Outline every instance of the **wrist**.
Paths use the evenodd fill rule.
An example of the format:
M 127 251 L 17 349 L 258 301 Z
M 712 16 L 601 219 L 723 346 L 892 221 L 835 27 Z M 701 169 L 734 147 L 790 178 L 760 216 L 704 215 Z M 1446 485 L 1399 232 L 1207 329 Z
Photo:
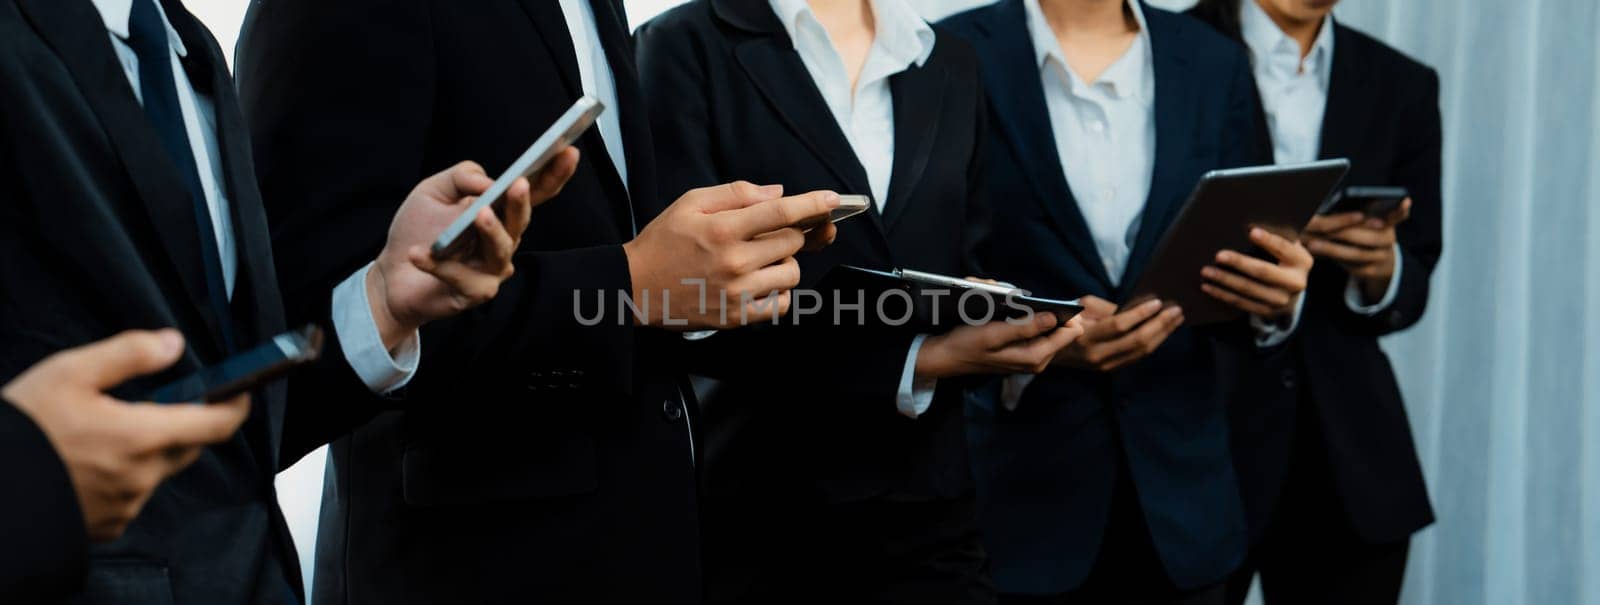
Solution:
M 1383 299 L 1388 290 L 1393 273 L 1390 272 L 1380 276 L 1365 277 L 1358 279 L 1359 289 L 1365 304 L 1373 304 Z
M 621 245 L 626 259 L 628 269 L 632 300 L 637 305 L 642 304 L 650 289 L 649 282 L 651 271 L 646 260 L 648 256 L 644 251 L 640 250 L 638 240 L 634 239 Z M 647 326 L 651 324 L 651 317 L 640 317 L 638 313 L 630 313 L 630 319 L 634 326 Z M 646 308 L 640 306 L 641 312 Z
M 381 259 L 372 265 L 366 276 L 364 283 L 369 309 L 380 337 L 386 349 L 392 350 L 418 329 L 422 322 L 410 317 L 405 313 L 396 311 L 394 304 L 390 301 L 387 277 L 384 263 Z
M 947 378 L 956 374 L 953 361 L 948 353 L 947 339 L 945 335 L 929 336 L 925 339 L 915 361 L 914 372 L 914 379 L 921 380 L 934 380 Z

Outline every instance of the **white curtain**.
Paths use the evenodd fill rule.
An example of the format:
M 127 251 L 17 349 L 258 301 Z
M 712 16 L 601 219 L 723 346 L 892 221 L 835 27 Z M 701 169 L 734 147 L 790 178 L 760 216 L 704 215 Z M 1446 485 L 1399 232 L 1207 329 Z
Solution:
M 1403 601 L 1410 604 L 1600 604 L 1600 238 L 1600 171 L 1600 4 L 1593 0 L 1343 0 L 1335 17 L 1435 67 L 1441 76 L 1444 129 L 1445 255 L 1434 277 L 1430 309 L 1421 325 L 1384 343 L 1399 373 L 1439 521 L 1414 541 Z M 987 2 L 966 0 L 918 0 L 930 19 Z M 1191 0 L 1151 2 L 1169 8 L 1187 8 Z

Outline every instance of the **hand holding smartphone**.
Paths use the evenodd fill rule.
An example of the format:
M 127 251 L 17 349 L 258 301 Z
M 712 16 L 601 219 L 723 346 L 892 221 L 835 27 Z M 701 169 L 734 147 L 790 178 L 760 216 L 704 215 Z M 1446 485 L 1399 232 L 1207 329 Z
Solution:
M 826 218 L 820 217 L 800 223 L 798 227 L 807 231 L 822 226 L 825 222 L 838 223 L 866 212 L 872 203 L 870 196 L 849 194 L 851 195 L 839 195 L 840 201 L 839 206 L 830 211 Z
M 462 237 L 469 229 L 481 209 L 492 204 L 498 212 L 504 196 L 519 178 L 529 177 L 543 169 L 558 154 L 570 147 L 595 121 L 605 110 L 604 105 L 594 98 L 586 96 L 579 99 L 538 138 L 494 183 L 439 234 L 431 249 L 434 258 L 452 257 L 469 239 Z
M 1385 218 L 1398 209 L 1409 196 L 1408 189 L 1401 187 L 1350 186 L 1335 195 L 1319 214 L 1326 215 L 1353 212 L 1360 212 L 1370 218 Z
M 240 394 L 249 392 L 283 377 L 293 370 L 317 360 L 320 355 L 324 339 L 323 331 L 317 325 L 309 325 L 297 330 L 281 334 L 268 341 L 228 359 L 156 389 L 140 399 L 160 403 L 175 403 L 201 401 L 208 403 L 226 401 Z

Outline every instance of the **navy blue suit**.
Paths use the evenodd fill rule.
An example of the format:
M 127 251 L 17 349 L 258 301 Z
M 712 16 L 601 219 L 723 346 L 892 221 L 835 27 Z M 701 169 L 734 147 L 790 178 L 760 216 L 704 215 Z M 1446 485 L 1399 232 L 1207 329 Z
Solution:
M 1241 563 L 1248 545 L 1245 518 L 1230 456 L 1226 406 L 1269 359 L 1255 347 L 1247 321 L 1179 329 L 1151 357 L 1109 374 L 1054 367 L 1031 383 L 1014 412 L 981 393 L 968 401 L 969 439 L 979 492 L 980 522 L 997 586 L 1004 592 L 1031 594 L 1067 593 L 1083 584 L 1096 565 L 1120 480 L 1129 488 L 1168 581 L 1180 590 L 1216 584 Z M 993 205 L 992 234 L 978 256 L 991 275 L 1051 297 L 1097 296 L 1121 302 L 1150 260 L 1153 249 L 1203 172 L 1266 162 L 1256 120 L 1258 103 L 1247 57 L 1237 45 L 1188 17 L 1144 6 L 1153 52 L 1157 140 L 1152 185 L 1126 273 L 1117 284 L 1108 277 L 1060 164 L 1022 0 L 1007 0 L 949 18 L 943 25 L 970 40 L 979 55 L 991 111 L 985 186 Z

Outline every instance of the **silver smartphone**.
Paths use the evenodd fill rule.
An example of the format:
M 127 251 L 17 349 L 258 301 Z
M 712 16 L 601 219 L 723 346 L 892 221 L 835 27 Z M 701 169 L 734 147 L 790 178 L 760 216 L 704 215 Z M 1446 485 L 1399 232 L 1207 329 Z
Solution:
M 605 109 L 601 102 L 589 96 L 584 96 L 578 100 L 558 119 L 493 183 L 491 187 L 439 234 L 432 246 L 432 252 L 435 257 L 449 256 L 462 240 L 462 236 L 471 226 L 475 217 L 481 209 L 492 204 L 498 209 L 502 204 L 502 198 L 517 179 L 530 176 L 541 170 L 557 155 L 572 145 L 594 122 Z
M 872 203 L 870 196 L 864 195 L 840 195 L 840 205 L 830 212 L 830 222 L 836 223 L 866 212 Z
M 872 203 L 869 195 L 841 194 L 840 199 L 840 205 L 829 212 L 826 222 L 836 223 L 866 212 Z M 824 224 L 824 219 L 819 216 L 802 222 L 796 226 L 803 230 L 808 231 Z

